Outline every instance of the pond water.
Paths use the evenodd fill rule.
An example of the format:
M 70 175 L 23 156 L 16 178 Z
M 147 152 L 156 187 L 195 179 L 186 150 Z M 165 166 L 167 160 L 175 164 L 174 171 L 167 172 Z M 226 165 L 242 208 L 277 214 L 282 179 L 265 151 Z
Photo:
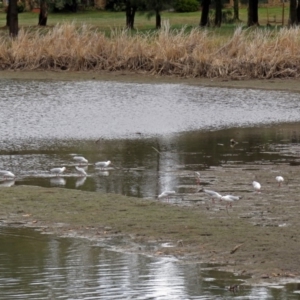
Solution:
M 0 286 L 1 292 L 0 299 L 232 299 L 233 295 L 235 299 L 298 299 L 298 295 L 292 291 L 299 291 L 299 286 L 295 284 L 286 286 L 262 287 L 251 287 L 241 285 L 239 290 L 234 294 L 225 288 L 230 285 L 243 283 L 243 278 L 237 277 L 230 273 L 216 271 L 208 265 L 192 264 L 185 264 L 170 257 L 161 258 L 149 257 L 144 255 L 119 253 L 108 247 L 109 243 L 93 242 L 82 239 L 60 238 L 50 235 L 43 235 L 31 229 L 0 227 Z M 110 242 L 115 246 L 117 242 Z
M 61 186 L 92 191 L 110 192 L 145 198 L 154 198 L 165 189 L 177 189 L 181 186 L 186 186 L 188 191 L 195 182 L 194 172 L 203 170 L 226 163 L 255 163 L 265 160 L 276 162 L 297 157 L 300 135 L 297 123 L 291 123 L 299 120 L 299 95 L 280 92 L 203 87 L 173 84 L 143 84 L 89 81 L 78 82 L 14 80 L 1 80 L 0 85 L 2 95 L 0 102 L 0 168 L 12 171 L 16 176 L 16 181 L 0 182 L 4 186 L 23 184 L 46 186 Z M 88 177 L 82 177 L 75 171 L 75 162 L 73 158 L 75 154 L 81 155 L 88 159 L 89 165 L 85 167 Z M 59 178 L 50 173 L 50 168 L 66 166 L 68 170 Z M 110 168 L 103 170 L 94 167 L 95 161 L 112 161 Z M 286 153 L 285 147 L 291 143 L 295 146 L 293 153 Z M 240 143 L 231 148 L 230 141 L 232 137 Z M 279 122 L 286 125 L 272 125 Z
M 0 119 L 0 169 L 10 170 L 17 176 L 14 181 L 1 180 L 0 185 L 4 187 L 19 185 L 57 186 L 105 193 L 110 192 L 152 200 L 165 189 L 175 190 L 180 197 L 174 197 L 173 201 L 182 202 L 189 193 L 196 188 L 195 171 L 203 172 L 219 166 L 228 165 L 288 164 L 297 163 L 300 151 L 299 104 L 300 95 L 280 92 L 203 87 L 173 84 L 143 84 L 89 81 L 80 82 L 31 80 L 1 80 Z M 198 265 L 184 265 L 170 258 L 151 258 L 134 254 L 125 254 L 114 251 L 106 245 L 98 245 L 77 239 L 61 239 L 17 228 L 1 228 L 0 255 L 0 286 L 5 300 L 11 297 L 18 298 L 43 299 L 47 298 L 64 299 L 96 299 L 105 294 L 105 299 L 171 299 L 199 299 L 231 298 L 232 294 L 224 287 L 241 279 L 227 273 L 217 273 L 210 268 Z M 296 284 L 278 288 L 246 287 L 234 297 L 241 299 L 296 299 L 298 288 Z M 88 176 L 82 178 L 75 170 L 74 154 L 84 156 L 90 162 L 85 168 Z M 48 171 L 52 168 L 66 166 L 67 170 L 62 176 L 56 177 Z M 111 160 L 111 166 L 103 170 L 95 167 L 94 162 Z M 208 175 L 203 184 L 210 185 L 214 183 L 214 176 Z M 239 142 L 235 146 L 230 143 L 231 138 Z

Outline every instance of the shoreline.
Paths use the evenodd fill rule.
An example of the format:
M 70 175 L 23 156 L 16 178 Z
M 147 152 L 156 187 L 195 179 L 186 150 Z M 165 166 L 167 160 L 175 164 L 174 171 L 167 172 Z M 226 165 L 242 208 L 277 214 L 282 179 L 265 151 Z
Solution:
M 140 72 L 118 71 L 111 72 L 109 71 L 85 71 L 87 72 L 80 71 L 76 72 L 72 71 L 45 71 L 41 70 L 29 71 L 19 71 L 2 70 L 0 73 L 0 78 L 2 79 L 51 80 L 58 80 L 67 81 L 80 80 L 84 81 L 88 80 L 107 81 L 115 81 L 152 84 L 184 84 L 208 87 L 236 88 L 241 89 L 255 89 L 296 92 L 300 94 L 300 79 L 296 78 L 276 79 L 252 79 L 232 80 L 221 78 L 196 78 L 184 77 L 151 75 L 147 73 Z

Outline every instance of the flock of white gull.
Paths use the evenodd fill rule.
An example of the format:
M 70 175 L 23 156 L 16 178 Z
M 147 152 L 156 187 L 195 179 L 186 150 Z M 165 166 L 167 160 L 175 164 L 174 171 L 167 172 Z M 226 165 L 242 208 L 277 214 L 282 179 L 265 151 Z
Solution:
M 211 199 L 214 204 L 215 200 L 224 201 L 226 202 L 226 208 L 227 210 L 228 206 L 232 207 L 232 203 L 241 199 L 243 197 L 231 195 L 226 195 L 222 196 L 222 195 L 215 191 L 201 188 L 197 191 L 199 192 L 203 192 L 208 195 Z M 158 197 L 159 199 L 162 198 L 167 198 L 169 201 L 169 197 L 176 194 L 176 192 L 172 190 L 169 191 L 165 191 L 161 193 Z M 253 188 L 255 192 L 259 193 L 261 189 L 261 185 L 258 181 L 253 181 L 252 184 Z M 276 176 L 275 179 L 277 181 L 279 188 L 284 181 L 284 178 L 281 176 Z M 200 184 L 201 180 L 201 177 L 200 172 L 195 172 L 195 175 L 197 184 Z
M 0 170 L 0 175 L 3 181 L 4 180 L 15 180 L 16 177 L 15 174 L 10 171 L 6 170 Z M 64 165 L 63 167 L 58 167 L 50 169 L 50 173 L 58 177 L 62 175 L 67 169 Z M 88 160 L 82 156 L 74 156 L 73 158 L 80 166 L 88 165 Z M 100 161 L 93 164 L 97 168 L 104 169 L 108 167 L 111 163 L 110 159 L 107 161 Z M 81 175 L 79 176 L 88 176 L 84 168 L 77 166 L 75 166 L 76 171 Z
M 214 204 L 215 200 L 224 201 L 226 202 L 226 210 L 229 206 L 231 207 L 233 202 L 241 199 L 241 196 L 227 195 L 223 196 L 215 191 L 201 188 L 197 192 L 203 192 L 208 195 L 211 199 Z M 2 180 L 15 180 L 16 176 L 11 171 L 5 170 L 0 170 L 0 175 L 2 178 Z M 58 167 L 50 169 L 50 173 L 58 177 L 62 175 L 67 169 L 64 165 L 63 167 Z M 161 193 L 158 197 L 158 199 L 166 198 L 168 201 L 170 196 L 177 194 L 174 190 L 166 190 Z M 111 161 L 110 160 L 106 161 L 100 161 L 93 164 L 97 168 L 104 169 L 111 165 Z M 82 156 L 74 156 L 73 159 L 80 165 L 88 165 L 88 160 Z M 252 184 L 255 192 L 260 192 L 261 188 L 261 184 L 257 181 L 253 181 Z M 76 171 L 82 176 L 88 176 L 84 168 L 78 167 L 80 166 L 75 166 Z M 195 172 L 195 175 L 197 184 L 200 184 L 201 178 L 200 172 Z M 281 176 L 276 176 L 276 180 L 280 186 L 285 179 Z

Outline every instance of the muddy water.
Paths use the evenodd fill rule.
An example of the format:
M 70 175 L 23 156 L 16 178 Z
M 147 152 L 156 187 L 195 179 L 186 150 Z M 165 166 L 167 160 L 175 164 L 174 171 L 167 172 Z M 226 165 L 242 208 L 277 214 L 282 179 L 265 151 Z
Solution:
M 217 177 L 205 172 L 217 167 L 246 165 L 257 166 L 264 164 L 298 164 L 300 145 L 298 94 L 265 91 L 209 88 L 167 84 L 156 85 L 90 81 L 78 82 L 1 80 L 0 85 L 1 96 L 0 103 L 0 169 L 10 170 L 16 174 L 16 181 L 0 181 L 1 186 L 25 185 L 58 186 L 92 191 L 117 193 L 144 198 L 154 198 L 166 189 L 176 190 L 176 195 L 170 201 L 187 204 L 188 195 L 196 190 L 195 170 L 205 173 L 204 186 L 214 186 Z M 211 269 L 198 266 L 184 266 L 175 261 L 121 254 L 101 245 L 88 244 L 80 240 L 62 239 L 41 235 L 31 231 L 21 232 L 17 229 L 3 229 L 0 254 L 2 272 L 0 282 L 5 292 L 5 300 L 17 294 L 19 298 L 42 299 L 46 298 L 85 299 L 96 299 L 105 294 L 107 298 L 166 299 L 184 299 L 231 298 L 232 294 L 225 290 L 226 285 L 235 283 L 240 279 L 231 274 L 215 273 Z M 237 295 L 249 299 L 297 298 L 297 284 L 282 287 L 264 288 L 245 288 Z M 86 167 L 87 177 L 80 177 L 75 168 L 74 154 L 85 156 L 89 162 Z M 60 178 L 48 172 L 52 167 L 66 166 L 67 170 Z M 113 165 L 103 170 L 94 167 L 93 162 L 111 160 Z M 234 145 L 229 142 L 232 138 L 239 142 Z

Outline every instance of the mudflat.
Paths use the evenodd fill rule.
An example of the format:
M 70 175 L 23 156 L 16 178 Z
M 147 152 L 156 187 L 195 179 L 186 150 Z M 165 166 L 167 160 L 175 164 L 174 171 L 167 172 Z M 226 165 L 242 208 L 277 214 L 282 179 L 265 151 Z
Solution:
M 233 167 L 220 167 L 202 172 L 203 180 L 214 173 L 218 180 L 218 192 L 224 195 L 231 194 L 243 197 L 226 210 L 226 203 L 217 201 L 214 204 L 204 192 L 200 191 L 202 185 L 195 185 L 193 193 L 182 196 L 182 204 L 176 204 L 155 200 L 133 198 L 120 195 L 78 191 L 58 188 L 45 188 L 25 186 L 16 186 L 9 188 L 1 188 L 0 221 L 5 225 L 40 227 L 42 231 L 49 232 L 63 236 L 83 236 L 87 238 L 96 239 L 117 237 L 126 240 L 124 251 L 146 252 L 151 255 L 173 255 L 187 261 L 214 263 L 221 269 L 251 276 L 249 283 L 257 283 L 263 281 L 271 282 L 290 279 L 296 280 L 300 271 L 300 258 L 299 253 L 300 241 L 298 229 L 300 225 L 299 211 L 300 173 L 297 166 L 280 165 L 262 165 L 259 169 L 246 166 Z M 253 192 L 252 181 L 256 175 L 263 186 L 261 192 Z M 280 188 L 274 178 L 279 174 L 283 175 L 286 180 Z M 155 248 L 142 246 L 155 243 Z M 163 246 L 168 243 L 168 247 Z
M 45 232 L 49 232 L 63 236 L 83 236 L 87 238 L 98 239 L 116 237 L 126 240 L 124 251 L 146 252 L 152 255 L 173 255 L 187 261 L 214 263 L 221 269 L 251 276 L 248 282 L 253 284 L 262 282 L 295 281 L 300 277 L 300 239 L 299 234 L 300 220 L 299 216 L 300 212 L 300 172 L 298 164 L 284 163 L 276 166 L 268 163 L 254 166 L 244 165 L 232 166 L 226 165 L 201 172 L 202 180 L 212 175 L 218 178 L 218 192 L 224 195 L 229 194 L 241 196 L 242 198 L 226 209 L 226 203 L 218 201 L 214 204 L 204 192 L 200 191 L 201 185 L 195 185 L 191 194 L 174 196 L 183 198 L 182 204 L 175 204 L 158 200 L 130 198 L 122 195 L 87 192 L 56 188 L 46 188 L 23 186 L 16 186 L 0 189 L 0 221 L 3 225 L 36 227 Z M 13 79 L 96 80 L 123 80 L 148 83 L 163 82 L 193 84 L 208 86 L 222 86 L 240 88 L 259 88 L 300 92 L 299 80 L 233 81 L 171 78 L 165 77 L 137 76 L 133 74 L 118 73 L 112 74 L 49 72 L 14 72 L 6 71 L 0 73 L 1 78 Z M 251 184 L 255 177 L 262 185 L 261 192 L 255 192 Z M 274 178 L 280 174 L 286 179 L 280 188 Z M 155 250 L 146 250 L 154 248 L 141 247 L 150 243 L 156 245 Z M 168 247 L 163 246 L 168 242 Z

